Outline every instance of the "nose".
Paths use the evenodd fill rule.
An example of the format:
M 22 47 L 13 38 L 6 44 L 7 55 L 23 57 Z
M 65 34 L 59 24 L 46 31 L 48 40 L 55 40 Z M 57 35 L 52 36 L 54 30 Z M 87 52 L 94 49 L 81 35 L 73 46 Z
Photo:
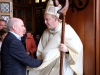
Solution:
M 25 32 L 25 27 L 23 28 L 24 30 Z
M 45 23 L 47 26 L 47 21 L 45 19 Z
M 24 29 L 24 34 L 26 32 L 26 28 L 24 26 L 23 31 Z

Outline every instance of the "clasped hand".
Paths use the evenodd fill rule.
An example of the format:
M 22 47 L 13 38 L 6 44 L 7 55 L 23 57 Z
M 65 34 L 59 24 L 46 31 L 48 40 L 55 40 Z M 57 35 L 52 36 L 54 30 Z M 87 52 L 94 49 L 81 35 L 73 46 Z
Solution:
M 59 46 L 59 50 L 64 52 L 68 52 L 68 49 L 66 45 L 64 44 L 60 44 Z

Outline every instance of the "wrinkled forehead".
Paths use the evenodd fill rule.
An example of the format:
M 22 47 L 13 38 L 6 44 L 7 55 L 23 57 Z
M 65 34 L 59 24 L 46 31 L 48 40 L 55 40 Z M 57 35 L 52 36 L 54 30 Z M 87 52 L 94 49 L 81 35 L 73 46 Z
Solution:
M 46 13 L 45 13 L 44 16 L 44 18 L 49 18 L 53 15 Z
M 53 19 L 58 18 L 57 16 L 49 14 L 44 14 L 44 19 L 45 19 L 55 18 Z

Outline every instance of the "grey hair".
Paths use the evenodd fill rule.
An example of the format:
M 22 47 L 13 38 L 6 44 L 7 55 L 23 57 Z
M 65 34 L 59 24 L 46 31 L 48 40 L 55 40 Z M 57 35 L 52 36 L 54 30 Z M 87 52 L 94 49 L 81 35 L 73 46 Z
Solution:
M 57 18 L 57 16 L 53 15 L 52 16 L 51 14 L 52 18 Z
M 58 22 L 60 22 L 61 24 L 62 20 L 57 17 L 58 16 L 52 15 L 52 18 L 58 18 Z
M 7 24 L 7 27 L 9 31 L 11 30 L 13 25 L 17 25 L 16 26 L 18 25 L 18 20 L 14 19 L 13 20 L 9 20 Z

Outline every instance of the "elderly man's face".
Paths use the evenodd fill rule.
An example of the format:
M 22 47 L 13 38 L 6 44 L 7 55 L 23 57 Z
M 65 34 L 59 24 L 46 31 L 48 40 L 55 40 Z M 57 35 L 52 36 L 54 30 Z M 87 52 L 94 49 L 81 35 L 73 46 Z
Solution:
M 4 28 L 6 28 L 6 22 L 4 21 L 0 21 L 0 30 Z
M 18 35 L 22 37 L 25 33 L 25 27 L 23 21 L 20 20 L 18 23 L 18 25 L 16 27 L 16 31 L 15 31 Z
M 56 26 L 56 18 L 53 18 L 52 15 L 46 14 L 44 14 L 44 17 L 45 23 L 48 29 L 54 29 Z

